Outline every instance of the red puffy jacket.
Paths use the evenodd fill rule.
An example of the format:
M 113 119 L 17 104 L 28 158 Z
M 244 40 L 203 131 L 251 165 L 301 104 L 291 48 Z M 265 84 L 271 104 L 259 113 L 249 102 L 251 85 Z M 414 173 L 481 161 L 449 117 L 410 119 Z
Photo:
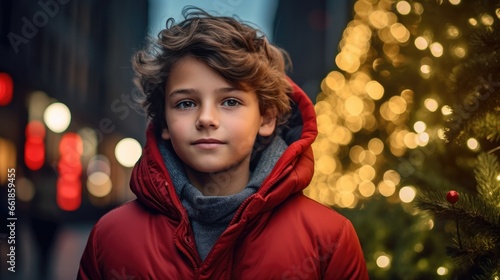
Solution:
M 237 211 L 229 225 L 219 238 L 203 263 L 198 254 L 188 216 L 177 195 L 157 145 L 152 126 L 148 128 L 146 144 L 141 158 L 132 172 L 131 188 L 138 198 L 109 212 L 98 221 L 91 232 L 80 265 L 78 279 L 288 279 L 368 279 L 365 262 L 358 238 L 352 225 L 347 219 L 331 209 L 303 196 L 302 191 L 309 184 L 313 174 L 314 162 L 311 145 L 317 135 L 315 111 L 312 104 L 303 91 L 292 82 L 294 92 L 292 97 L 297 104 L 301 114 L 303 127 L 299 139 L 287 148 L 257 192 L 245 200 Z

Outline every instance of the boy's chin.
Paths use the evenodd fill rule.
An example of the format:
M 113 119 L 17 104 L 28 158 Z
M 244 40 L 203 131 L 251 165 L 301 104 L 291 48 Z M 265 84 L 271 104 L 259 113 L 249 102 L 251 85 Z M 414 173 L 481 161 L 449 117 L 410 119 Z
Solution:
M 206 174 L 210 174 L 214 175 L 227 172 L 238 170 L 242 167 L 243 167 L 242 162 L 239 162 L 234 164 L 226 166 L 206 165 L 190 166 L 189 168 L 196 173 Z M 247 170 L 249 167 L 248 165 Z

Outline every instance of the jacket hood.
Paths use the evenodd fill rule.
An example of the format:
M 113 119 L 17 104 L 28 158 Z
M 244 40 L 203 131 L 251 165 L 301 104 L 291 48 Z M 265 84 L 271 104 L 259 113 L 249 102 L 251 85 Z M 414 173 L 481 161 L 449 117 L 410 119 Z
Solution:
M 292 113 L 288 121 L 278 133 L 289 145 L 277 162 L 271 172 L 264 180 L 258 191 L 242 203 L 233 220 L 239 219 L 244 215 L 249 217 L 274 208 L 294 193 L 300 192 L 307 187 L 313 175 L 314 169 L 314 159 L 311 146 L 317 135 L 316 117 L 313 105 L 309 98 L 293 81 L 289 79 L 292 89 L 291 98 L 294 102 Z M 130 183 L 131 189 L 141 203 L 152 210 L 159 212 L 174 220 L 188 219 L 185 211 L 176 193 L 174 186 L 159 149 L 154 127 L 151 122 L 147 128 L 146 143 L 141 157 L 133 169 Z

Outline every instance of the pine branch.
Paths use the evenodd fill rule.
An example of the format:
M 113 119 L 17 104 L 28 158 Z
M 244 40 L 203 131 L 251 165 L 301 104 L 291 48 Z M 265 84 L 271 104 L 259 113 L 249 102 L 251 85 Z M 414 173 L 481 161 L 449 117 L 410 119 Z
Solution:
M 465 193 L 461 193 L 459 202 L 457 202 L 454 208 L 451 204 L 446 201 L 446 192 L 439 191 L 433 192 L 424 192 L 420 194 L 416 201 L 416 207 L 421 210 L 429 212 L 439 219 L 450 220 L 458 219 L 459 225 L 463 232 L 467 236 L 480 236 L 483 238 L 491 238 L 496 242 L 500 242 L 500 208 L 495 207 L 474 196 L 469 195 Z
M 488 203 L 497 207 L 500 207 L 500 181 L 497 180 L 497 176 L 499 176 L 500 172 L 500 165 L 497 158 L 493 154 L 483 153 L 478 156 L 477 166 L 475 170 L 475 175 L 478 185 L 477 189 L 483 200 Z
M 497 258 L 497 263 L 491 260 L 487 260 L 483 262 L 483 264 L 479 267 L 480 269 L 483 273 L 480 275 L 473 276 L 472 280 L 486 280 L 495 279 L 495 276 L 498 277 L 500 276 L 500 263 L 498 263 L 498 259 Z
M 448 255 L 452 257 L 457 265 L 464 271 L 472 271 L 472 274 L 481 279 L 480 277 L 491 277 L 496 271 L 500 270 L 500 208 L 492 205 L 481 198 L 464 193 L 460 194 L 460 200 L 453 206 L 445 200 L 446 192 L 442 191 L 436 191 L 432 192 L 424 192 L 420 194 L 416 201 L 416 205 L 419 209 L 433 214 L 437 219 L 458 221 L 461 236 L 460 243 L 454 238 L 447 247 Z
M 473 136 L 477 138 L 487 139 L 491 141 L 500 141 L 500 135 L 500 63 L 500 22 L 497 20 L 493 26 L 475 30 L 469 37 L 470 45 L 471 43 L 470 55 L 468 59 L 454 68 L 450 77 L 450 96 L 455 100 L 455 104 L 452 105 L 453 113 L 447 121 L 446 137 L 448 141 L 452 141 L 458 143 L 462 142 L 466 138 Z
M 486 267 L 490 265 L 490 263 L 498 263 L 499 259 L 499 244 L 490 239 L 486 239 L 478 236 L 463 238 L 460 246 L 455 238 L 447 248 L 448 254 L 453 258 L 458 266 L 463 267 Z

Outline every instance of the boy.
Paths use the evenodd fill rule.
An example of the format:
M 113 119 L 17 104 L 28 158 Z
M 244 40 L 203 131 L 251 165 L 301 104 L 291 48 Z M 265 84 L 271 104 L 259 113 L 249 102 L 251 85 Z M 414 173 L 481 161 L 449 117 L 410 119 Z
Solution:
M 137 52 L 133 59 L 137 86 L 147 95 L 144 104 L 151 119 L 143 152 L 132 173 L 131 188 L 138 198 L 106 214 L 93 228 L 81 261 L 78 279 L 187 279 L 368 279 L 367 272 L 358 238 L 350 222 L 332 210 L 304 196 L 301 191 L 310 183 L 314 166 L 311 145 L 317 135 L 314 108 L 304 92 L 285 76 L 286 54 L 270 43 L 249 26 L 229 17 L 214 17 L 194 7 L 183 10 L 184 20 L 176 25 L 171 18 L 150 49 Z

